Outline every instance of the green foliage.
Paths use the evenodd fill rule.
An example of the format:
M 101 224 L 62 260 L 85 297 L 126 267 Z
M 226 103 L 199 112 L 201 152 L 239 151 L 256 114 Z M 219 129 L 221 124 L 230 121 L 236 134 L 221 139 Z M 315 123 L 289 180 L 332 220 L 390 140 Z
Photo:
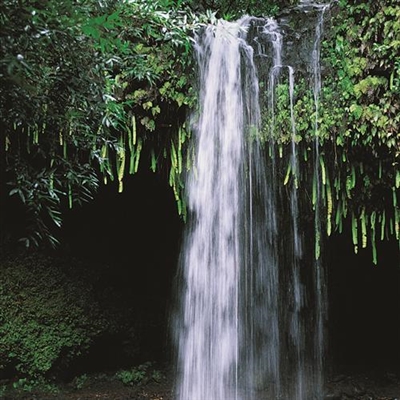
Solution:
M 148 362 L 132 368 L 128 370 L 121 370 L 116 373 L 115 376 L 116 379 L 121 381 L 124 385 L 131 386 L 140 384 L 147 383 L 152 380 L 156 382 L 160 382 L 163 377 L 160 371 L 154 369 L 151 362 Z
M 84 374 L 74 378 L 73 383 L 74 388 L 78 390 L 82 389 L 84 387 L 88 380 L 88 375 L 86 374 Z
M 273 1 L 263 1 L 261 2 L 257 0 L 238 0 L 234 1 L 230 0 L 191 0 L 187 2 L 190 7 L 198 12 L 204 12 L 207 10 L 211 10 L 216 12 L 216 14 L 219 18 L 223 18 L 227 20 L 231 20 L 239 18 L 244 15 L 250 15 L 263 17 L 276 15 L 279 11 L 290 6 L 297 4 L 298 0 L 283 0 L 279 2 Z
M 20 258 L 3 261 L 0 266 L 2 277 L 0 288 L 0 299 L 2 306 L 0 312 L 0 370 L 14 370 L 16 376 L 24 379 L 24 385 L 47 378 L 60 367 L 65 366 L 72 360 L 87 350 L 94 338 L 106 329 L 107 323 L 102 317 L 98 307 L 92 295 L 90 286 L 69 277 L 64 270 L 52 260 L 41 257 Z
M 155 171 L 158 164 L 163 164 L 169 169 L 173 162 L 171 145 L 180 150 L 182 143 L 174 138 L 186 115 L 185 109 L 193 105 L 195 98 L 192 85 L 188 79 L 191 69 L 191 33 L 207 22 L 207 16 L 197 17 L 190 10 L 182 11 L 182 1 L 137 1 L 105 2 L 70 0 L 62 3 L 52 0 L 44 4 L 31 0 L 22 2 L 4 1 L 0 7 L 0 36 L 3 51 L 0 60 L 0 110 L 2 115 L 1 162 L 7 170 L 2 180 L 7 182 L 9 194 L 19 198 L 27 214 L 26 229 L 21 240 L 27 247 L 38 246 L 44 241 L 53 246 L 57 244 L 55 229 L 61 225 L 63 206 L 73 207 L 92 198 L 102 177 L 105 183 L 116 180 L 122 192 L 124 173 L 135 173 L 138 169 L 143 148 L 152 154 L 150 167 Z M 180 213 L 184 213 L 178 169 L 172 166 L 169 181 L 180 204 Z
M 393 148 L 398 158 L 400 140 L 398 134 L 399 121 L 398 78 L 399 71 L 397 62 L 400 52 L 400 25 L 399 21 L 400 13 L 398 7 L 394 7 L 395 2 L 387 2 L 386 6 L 370 5 L 360 5 L 349 2 L 342 11 L 340 18 L 346 17 L 351 23 L 351 29 L 337 19 L 338 23 L 336 27 L 337 36 L 335 46 L 329 49 L 331 63 L 338 73 L 335 82 L 343 91 L 345 95 L 345 100 L 342 105 L 348 113 L 348 127 L 340 136 L 339 141 L 351 141 L 352 146 L 367 146 L 378 155 L 382 148 Z
M 54 246 L 58 243 L 53 230 L 62 224 L 62 207 L 72 207 L 92 198 L 101 181 L 116 181 L 121 192 L 126 173 L 134 174 L 144 162 L 154 171 L 165 170 L 176 199 L 179 213 L 185 217 L 186 207 L 182 194 L 184 170 L 192 168 L 193 150 L 189 145 L 190 132 L 185 125 L 187 110 L 195 108 L 196 96 L 192 50 L 192 34 L 208 23 L 215 23 L 217 16 L 233 19 L 247 13 L 255 15 L 271 15 L 298 2 L 289 0 L 284 2 L 226 1 L 143 0 L 107 2 L 71 0 L 61 3 L 51 0 L 45 6 L 32 0 L 20 2 L 5 0 L 0 6 L 1 41 L 4 50 L 0 59 L 0 110 L 2 115 L 1 162 L 8 170 L 1 180 L 8 182 L 8 193 L 22 203 L 29 219 L 21 241 L 28 247 L 47 242 Z M 321 148 L 321 177 L 299 177 L 311 195 L 312 206 L 316 209 L 312 194 L 316 179 L 321 180 L 327 234 L 343 230 L 343 222 L 352 220 L 351 225 L 361 224 L 354 235 L 355 249 L 370 244 L 375 253 L 375 238 L 399 237 L 399 207 L 398 203 L 400 142 L 399 128 L 400 116 L 400 16 L 396 1 L 365 3 L 349 0 L 341 0 L 333 5 L 322 49 L 324 80 L 317 115 L 310 83 L 305 77 L 296 76 L 294 115 L 296 123 L 296 140 L 302 159 L 301 170 L 310 172 L 306 165 L 313 156 L 313 143 L 317 134 Z M 278 144 L 279 155 L 283 156 L 293 135 L 288 107 L 288 83 L 282 80 L 277 88 L 274 116 L 263 113 L 263 137 Z M 292 176 L 286 163 L 283 182 L 287 184 Z
M 119 380 L 125 385 L 132 385 L 140 383 L 144 378 L 146 374 L 146 370 L 141 367 L 137 367 L 139 368 L 134 368 L 130 370 L 122 370 L 118 372 L 117 371 L 116 378 Z
M 306 76 L 296 76 L 294 99 L 294 117 L 296 124 L 296 141 L 300 158 L 300 175 L 301 187 L 309 193 L 313 209 L 316 210 L 316 182 L 320 181 L 321 189 L 322 215 L 325 233 L 328 237 L 335 231 L 349 230 L 352 234 L 355 252 L 370 245 L 374 262 L 378 262 L 376 241 L 394 237 L 400 242 L 400 212 L 398 200 L 400 173 L 399 165 L 400 151 L 400 101 L 398 84 L 400 48 L 400 12 L 394 1 L 386 2 L 384 6 L 379 3 L 362 3 L 344 0 L 332 9 L 331 16 L 327 18 L 327 28 L 322 50 L 323 81 L 317 116 L 313 93 Z M 288 161 L 291 150 L 289 144 L 292 139 L 290 115 L 288 110 L 289 98 L 288 82 L 282 80 L 277 87 L 273 120 L 265 109 L 263 137 L 278 144 L 279 155 Z M 319 177 L 315 176 L 308 163 L 315 157 L 314 150 L 316 135 L 320 146 L 319 164 Z M 291 172 L 287 162 L 284 166 L 286 173 L 282 172 L 284 184 L 288 184 Z
M 331 42 L 325 46 L 326 60 L 331 69 L 325 83 L 329 98 L 333 100 L 335 107 L 326 107 L 326 114 L 337 115 L 331 118 L 339 123 L 329 127 L 337 160 L 332 167 L 340 170 L 339 174 L 331 172 L 337 203 L 336 215 L 345 215 L 347 208 L 351 208 L 353 240 L 355 251 L 370 244 L 372 249 L 374 262 L 377 262 L 376 240 L 394 236 L 400 243 L 398 189 L 400 146 L 399 118 L 400 102 L 398 86 L 398 66 L 396 62 L 400 55 L 400 11 L 395 1 L 387 1 L 384 5 L 377 3 L 360 4 L 349 0 L 340 2 L 340 8 L 332 23 Z
M 40 391 L 41 393 L 52 394 L 56 394 L 60 391 L 57 386 L 51 383 L 47 382 L 41 378 L 37 379 L 20 378 L 12 383 L 11 388 L 8 388 L 6 385 L 4 388 L 4 394 L 8 394 L 10 396 L 14 394 L 18 397 L 21 392 L 27 392 L 31 393 L 34 391 Z
M 51 230 L 52 222 L 57 228 L 61 223 L 61 203 L 65 198 L 70 206 L 89 200 L 99 184 L 91 162 L 90 151 L 98 142 L 97 133 L 102 113 L 101 91 L 99 87 L 103 81 L 101 72 L 98 68 L 99 57 L 80 32 L 80 25 L 95 9 L 94 2 L 81 3 L 72 1 L 61 3 L 51 1 L 44 4 L 32 1 L 17 2 L 13 1 L 3 1 L 0 7 L 0 16 L 2 51 L 0 62 L 0 111 L 2 116 L 1 161 L 7 169 L 7 174 L 1 178 L 6 179 L 10 195 L 18 196 L 29 216 L 28 227 L 22 239 L 26 246 L 37 245 L 43 241 L 54 245 L 57 241 Z
M 170 169 L 170 184 L 177 200 L 179 214 L 184 215 L 185 209 L 182 199 L 181 191 L 183 186 L 180 177 L 182 170 L 174 161 L 178 153 L 181 159 L 184 150 L 182 145 L 190 134 L 184 128 L 187 108 L 193 107 L 196 100 L 193 85 L 188 78 L 192 73 L 191 34 L 207 22 L 207 16 L 199 17 L 193 14 L 189 10 L 183 11 L 177 7 L 172 7 L 167 11 L 165 2 L 154 2 L 139 1 L 135 2 L 123 2 L 116 12 L 115 23 L 124 28 L 113 41 L 107 33 L 108 53 L 113 55 L 103 66 L 106 73 L 106 95 L 107 111 L 103 122 L 119 130 L 120 134 L 117 147 L 116 168 L 109 166 L 105 171 L 112 180 L 116 174 L 119 185 L 119 191 L 123 190 L 123 178 L 125 173 L 136 173 L 144 147 L 150 155 L 150 168 L 155 172 L 158 166 Z M 101 152 L 106 159 L 108 152 L 105 146 Z M 101 48 L 102 38 L 100 34 L 97 44 Z

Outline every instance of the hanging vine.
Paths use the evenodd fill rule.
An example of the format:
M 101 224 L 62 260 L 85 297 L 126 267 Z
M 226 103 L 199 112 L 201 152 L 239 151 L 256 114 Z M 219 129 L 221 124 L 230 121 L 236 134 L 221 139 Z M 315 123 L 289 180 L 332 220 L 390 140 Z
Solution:
M 216 18 L 214 12 L 199 10 L 190 2 L 163 0 L 151 2 L 144 0 L 99 3 L 88 1 L 84 6 L 77 0 L 60 3 L 51 0 L 45 8 L 33 0 L 24 2 L 4 1 L 0 7 L 1 36 L 4 53 L 0 61 L 0 108 L 2 112 L 1 160 L 9 194 L 19 198 L 28 215 L 29 226 L 22 239 L 27 246 L 35 246 L 46 240 L 54 246 L 57 242 L 52 226 L 59 227 L 62 222 L 62 203 L 72 206 L 92 199 L 102 179 L 105 184 L 114 181 L 119 191 L 123 191 L 126 174 L 135 174 L 143 163 L 154 172 L 165 173 L 174 193 L 179 213 L 185 217 L 186 209 L 183 193 L 183 174 L 192 165 L 193 149 L 189 146 L 190 130 L 187 124 L 187 112 L 195 107 L 196 99 L 192 55 L 192 33 Z M 355 252 L 364 247 L 371 247 L 374 262 L 378 261 L 376 241 L 395 237 L 400 243 L 399 172 L 400 142 L 400 11 L 396 1 L 360 3 L 352 0 L 341 0 L 331 7 L 322 48 L 323 80 L 318 114 L 319 168 L 325 235 L 351 229 Z M 297 74 L 294 98 L 295 139 L 300 159 L 300 172 L 296 186 L 309 195 L 311 210 L 316 204 L 316 179 L 310 179 L 310 165 L 313 158 L 315 107 L 309 81 Z M 276 91 L 275 129 L 273 139 L 263 128 L 261 135 L 275 145 L 281 160 L 289 160 L 289 144 L 292 139 L 291 117 L 288 111 L 288 83 L 281 82 Z M 216 2 L 220 13 L 237 17 L 243 10 L 229 10 L 231 2 Z M 290 162 L 283 165 L 282 184 L 288 184 L 293 173 Z M 279 9 L 269 2 L 264 5 L 268 12 L 279 13 Z M 269 116 L 264 111 L 263 126 L 269 126 Z
M 296 78 L 294 109 L 296 125 L 296 142 L 300 156 L 301 190 L 311 193 L 310 198 L 314 211 L 316 206 L 317 181 L 307 166 L 313 158 L 312 149 L 316 134 L 320 144 L 319 166 L 325 235 L 350 229 L 355 252 L 367 247 L 371 247 L 373 263 L 378 263 L 377 241 L 395 238 L 400 243 L 400 216 L 399 199 L 400 177 L 400 100 L 399 91 L 400 71 L 398 61 L 400 57 L 400 11 L 393 1 L 369 4 L 343 0 L 333 7 L 328 22 L 329 27 L 323 45 L 321 62 L 324 67 L 323 82 L 318 113 L 318 132 L 314 130 L 315 108 L 313 94 L 307 76 L 299 74 Z M 287 161 L 283 182 L 287 184 L 291 178 L 290 143 L 292 139 L 288 110 L 289 98 L 288 83 L 281 80 L 276 89 L 275 122 L 274 138 L 269 137 L 267 133 L 269 124 L 268 111 L 264 112 L 264 137 L 278 144 L 280 157 Z

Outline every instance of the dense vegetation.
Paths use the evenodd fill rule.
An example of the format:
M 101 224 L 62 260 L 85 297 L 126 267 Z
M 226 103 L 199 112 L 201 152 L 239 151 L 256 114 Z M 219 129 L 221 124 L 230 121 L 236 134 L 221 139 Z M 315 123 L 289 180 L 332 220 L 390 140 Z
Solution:
M 196 99 L 192 44 L 192 35 L 206 23 L 215 23 L 217 17 L 236 18 L 243 14 L 273 15 L 296 2 L 263 2 L 262 9 L 257 1 L 202 1 L 158 0 L 115 1 L 75 0 L 63 1 L 5 0 L 0 3 L 0 162 L 1 208 L 8 207 L 9 214 L 1 213 L 2 230 L 1 246 L 19 240 L 27 248 L 57 246 L 57 229 L 61 226 L 65 210 L 93 199 L 100 185 L 115 181 L 119 191 L 123 190 L 124 176 L 137 172 L 139 166 L 161 172 L 168 181 L 175 195 L 178 212 L 185 217 L 182 174 L 191 164 L 193 149 L 189 145 L 188 112 L 196 107 Z M 361 3 L 353 0 L 340 0 L 332 9 L 329 16 L 321 55 L 324 69 L 319 115 L 315 114 L 313 93 L 307 89 L 307 82 L 298 83 L 295 106 L 297 126 L 297 138 L 301 155 L 302 185 L 310 195 L 310 204 L 315 206 L 315 181 L 320 178 L 322 186 L 323 233 L 329 235 L 335 231 L 351 231 L 355 248 L 371 246 L 374 259 L 377 263 L 376 241 L 392 238 L 400 242 L 400 168 L 400 8 L 397 0 Z M 43 377 L 55 371 L 58 365 L 69 362 L 87 348 L 95 337 L 108 329 L 110 321 L 100 313 L 90 291 L 79 286 L 68 288 L 68 275 L 59 282 L 65 271 L 57 266 L 49 273 L 49 262 L 28 260 L 2 263 L 1 300 L 9 306 L 0 312 L 0 369 L 12 370 L 20 376 Z M 291 139 L 287 108 L 287 86 L 278 87 L 277 117 L 282 123 L 274 138 L 269 138 L 267 126 L 263 127 L 267 142 L 278 143 L 283 154 L 288 154 L 288 144 Z M 319 176 L 310 180 L 308 160 L 312 157 L 316 116 L 320 143 Z M 54 318 L 54 313 L 68 320 L 80 320 L 80 325 L 61 326 Z M 286 157 L 282 181 L 282 186 L 291 180 Z M 43 342 L 33 340 L 41 333 Z M 42 291 L 51 284 L 51 291 Z
M 51 225 L 60 226 L 63 201 L 70 207 L 91 199 L 101 180 L 118 180 L 121 192 L 124 171 L 137 172 L 141 151 L 146 140 L 152 141 L 151 166 L 155 171 L 157 159 L 174 154 L 186 136 L 183 132 L 178 139 L 172 133 L 183 124 L 184 116 L 179 110 L 192 101 L 185 70 L 190 62 L 190 31 L 201 23 L 194 15 L 188 16 L 176 10 L 173 3 L 143 2 L 116 2 L 99 6 L 97 2 L 48 2 L 44 5 L 33 1 L 20 2 L 8 1 L 2 3 L 0 11 L 3 51 L 1 62 L 2 160 L 9 194 L 20 198 L 27 216 L 26 229 L 21 239 L 28 248 L 44 242 L 57 243 Z M 171 173 L 171 183 L 178 195 L 179 190 Z
M 195 3 L 167 0 L 154 2 L 138 1 L 81 2 L 77 1 L 39 3 L 34 1 L 4 1 L 0 9 L 2 43 L 0 101 L 2 132 L 2 180 L 7 186 L 2 191 L 2 204 L 6 194 L 19 198 L 25 218 L 22 229 L 13 233 L 28 247 L 57 243 L 57 227 L 62 224 L 62 209 L 91 200 L 101 181 L 117 180 L 122 192 L 124 174 L 137 172 L 142 153 L 147 157 L 144 161 L 154 172 L 161 163 L 176 197 L 179 213 L 185 215 L 181 177 L 192 156 L 185 143 L 190 135 L 185 123 L 187 111 L 195 106 L 191 36 L 206 23 L 215 23 L 216 15 L 234 18 L 244 13 L 271 15 L 294 2 L 264 2 L 262 7 L 255 1 L 241 2 L 220 1 Z M 375 238 L 399 237 L 399 213 L 397 200 L 400 177 L 398 165 L 399 145 L 399 11 L 395 0 L 383 3 L 365 4 L 344 0 L 335 5 L 321 57 L 329 72 L 325 76 L 318 124 L 322 147 L 321 164 L 324 176 L 324 197 L 326 201 L 326 231 L 341 230 L 347 215 L 351 217 L 355 248 L 371 243 L 375 254 Z M 296 105 L 297 137 L 305 142 L 313 141 L 312 94 L 299 90 Z M 277 141 L 284 144 L 290 137 L 283 128 L 278 133 Z M 286 104 L 285 91 L 281 89 L 280 104 Z M 285 114 L 283 110 L 280 117 L 285 128 Z
M 94 337 L 107 330 L 109 323 L 101 313 L 100 308 L 93 295 L 93 287 L 86 282 L 69 276 L 66 266 L 59 261 L 33 256 L 9 260 L 2 263 L 2 283 L 0 287 L 0 298 L 7 307 L 2 307 L 0 311 L 0 319 L 2 323 L 0 327 L 0 369 L 11 375 L 17 375 L 38 379 L 58 373 L 57 369 L 65 368 L 72 359 L 88 349 Z
M 330 207 L 335 226 L 342 232 L 342 219 L 349 215 L 355 251 L 360 247 L 371 245 L 374 262 L 377 263 L 376 240 L 394 237 L 400 242 L 399 190 L 400 186 L 400 136 L 399 132 L 400 86 L 400 9 L 396 0 L 383 2 L 365 3 L 361 4 L 355 1 L 340 1 L 340 6 L 331 22 L 331 35 L 323 53 L 330 72 L 324 82 L 324 108 L 320 133 L 332 144 L 330 148 L 336 157 L 325 156 L 326 161 L 330 160 L 331 171 L 326 174 L 330 176 L 333 192 L 330 206 L 328 177 L 326 185 L 328 218 Z
M 147 284 L 138 279 L 125 286 L 115 279 L 116 269 L 119 275 L 127 275 L 122 270 L 104 263 L 86 263 L 76 258 L 47 256 L 32 254 L 2 258 L 1 263 L 2 278 L 0 284 L 0 372 L 0 398 L 5 389 L 27 390 L 44 389 L 55 391 L 59 382 L 70 382 L 73 378 L 92 372 L 109 371 L 117 373 L 116 378 L 126 381 L 136 379 L 128 369 L 149 360 L 155 360 L 160 350 L 156 338 L 162 336 L 164 329 L 154 312 L 154 308 L 148 299 L 144 307 L 140 299 L 144 294 L 136 288 Z M 147 345 L 151 339 L 151 348 Z
M 297 83 L 294 103 L 296 127 L 296 140 L 300 157 L 299 176 L 291 179 L 302 181 L 302 189 L 308 191 L 314 212 L 317 207 L 317 182 L 321 183 L 321 204 L 320 215 L 324 220 L 321 227 L 316 227 L 316 254 L 319 254 L 318 238 L 330 236 L 333 232 L 351 231 L 355 253 L 361 248 L 371 247 L 374 263 L 378 262 L 376 241 L 392 238 L 400 243 L 399 206 L 400 171 L 399 167 L 400 151 L 399 117 L 400 99 L 400 71 L 399 67 L 400 43 L 400 9 L 396 0 L 383 2 L 365 3 L 344 0 L 332 6 L 325 14 L 325 32 L 321 50 L 322 76 L 322 86 L 316 111 L 314 83 L 308 76 L 300 76 Z M 288 183 L 291 176 L 290 145 L 292 131 L 288 109 L 288 83 L 281 83 L 277 89 L 276 120 L 273 141 L 279 144 L 281 154 L 286 154 L 286 171 L 284 183 Z M 318 137 L 319 153 L 316 158 L 313 144 Z M 269 119 L 264 127 L 265 136 L 269 139 Z M 318 165 L 317 170 L 310 166 L 311 159 Z

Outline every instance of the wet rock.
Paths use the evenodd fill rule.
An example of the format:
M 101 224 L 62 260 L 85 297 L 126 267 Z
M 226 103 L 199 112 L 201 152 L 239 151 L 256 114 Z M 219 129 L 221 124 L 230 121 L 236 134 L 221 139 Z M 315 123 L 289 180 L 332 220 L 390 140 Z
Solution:
M 340 400 L 342 399 L 341 394 L 339 391 L 337 391 L 329 393 L 324 396 L 324 400 Z

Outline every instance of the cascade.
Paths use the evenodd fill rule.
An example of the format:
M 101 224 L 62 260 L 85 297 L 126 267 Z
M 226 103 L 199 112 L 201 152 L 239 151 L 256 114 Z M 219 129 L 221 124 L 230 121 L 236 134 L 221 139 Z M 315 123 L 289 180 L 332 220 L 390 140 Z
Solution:
M 201 114 L 197 129 L 197 158 L 194 170 L 187 183 L 189 207 L 193 215 L 188 230 L 183 258 L 185 290 L 183 296 L 182 325 L 179 340 L 179 365 L 182 369 L 178 390 L 178 398 L 182 400 L 238 399 L 239 337 L 239 302 L 241 254 L 241 211 L 243 207 L 243 184 L 244 110 L 241 69 L 241 51 L 251 55 L 252 49 L 242 37 L 242 24 L 232 24 L 221 21 L 215 26 L 209 26 L 196 41 L 201 88 Z M 253 92 L 248 100 L 256 98 Z
M 315 394 L 316 398 L 323 398 L 323 384 L 322 373 L 317 372 L 323 370 L 324 340 L 324 323 L 326 319 L 327 309 L 327 296 L 326 289 L 327 285 L 320 254 L 320 246 L 322 226 L 320 214 L 322 200 L 321 197 L 321 190 L 322 180 L 320 176 L 319 132 L 318 131 L 319 107 L 321 84 L 320 51 L 321 38 L 323 33 L 323 26 L 325 13 L 329 5 L 323 4 L 317 20 L 312 55 L 312 61 L 314 80 L 313 90 L 315 109 L 315 117 L 314 128 L 315 132 L 314 153 L 314 178 L 316 186 L 315 225 L 315 235 L 317 241 L 315 251 L 314 279 L 315 303 L 315 328 L 316 336 L 314 354 L 315 354 L 313 363 L 316 373 L 314 373 L 315 381 Z
M 326 312 L 323 266 L 319 254 L 315 262 L 308 261 L 301 231 L 299 188 L 299 168 L 294 107 L 296 66 L 291 64 L 290 51 L 285 54 L 285 28 L 287 22 L 246 16 L 236 22 L 219 21 L 204 28 L 194 39 L 199 74 L 200 102 L 198 117 L 193 117 L 192 129 L 195 134 L 195 163 L 186 180 L 189 214 L 179 268 L 179 305 L 174 317 L 173 332 L 177 356 L 176 400 L 252 400 L 273 399 L 306 400 L 323 398 L 324 321 Z M 288 105 L 292 140 L 289 164 L 291 175 L 287 188 L 283 191 L 278 172 L 281 163 L 272 139 L 267 150 L 261 135 L 260 99 L 266 98 L 270 120 L 267 134 L 272 138 L 279 134 L 275 113 L 277 86 L 282 80 L 288 83 Z M 324 13 L 328 6 L 302 1 L 297 10 L 318 9 L 309 63 L 311 70 L 315 108 L 314 180 L 317 190 L 314 224 L 316 235 L 320 235 L 318 111 L 321 82 L 319 59 Z M 260 91 L 264 79 L 266 96 Z M 281 204 L 287 204 L 286 216 Z

